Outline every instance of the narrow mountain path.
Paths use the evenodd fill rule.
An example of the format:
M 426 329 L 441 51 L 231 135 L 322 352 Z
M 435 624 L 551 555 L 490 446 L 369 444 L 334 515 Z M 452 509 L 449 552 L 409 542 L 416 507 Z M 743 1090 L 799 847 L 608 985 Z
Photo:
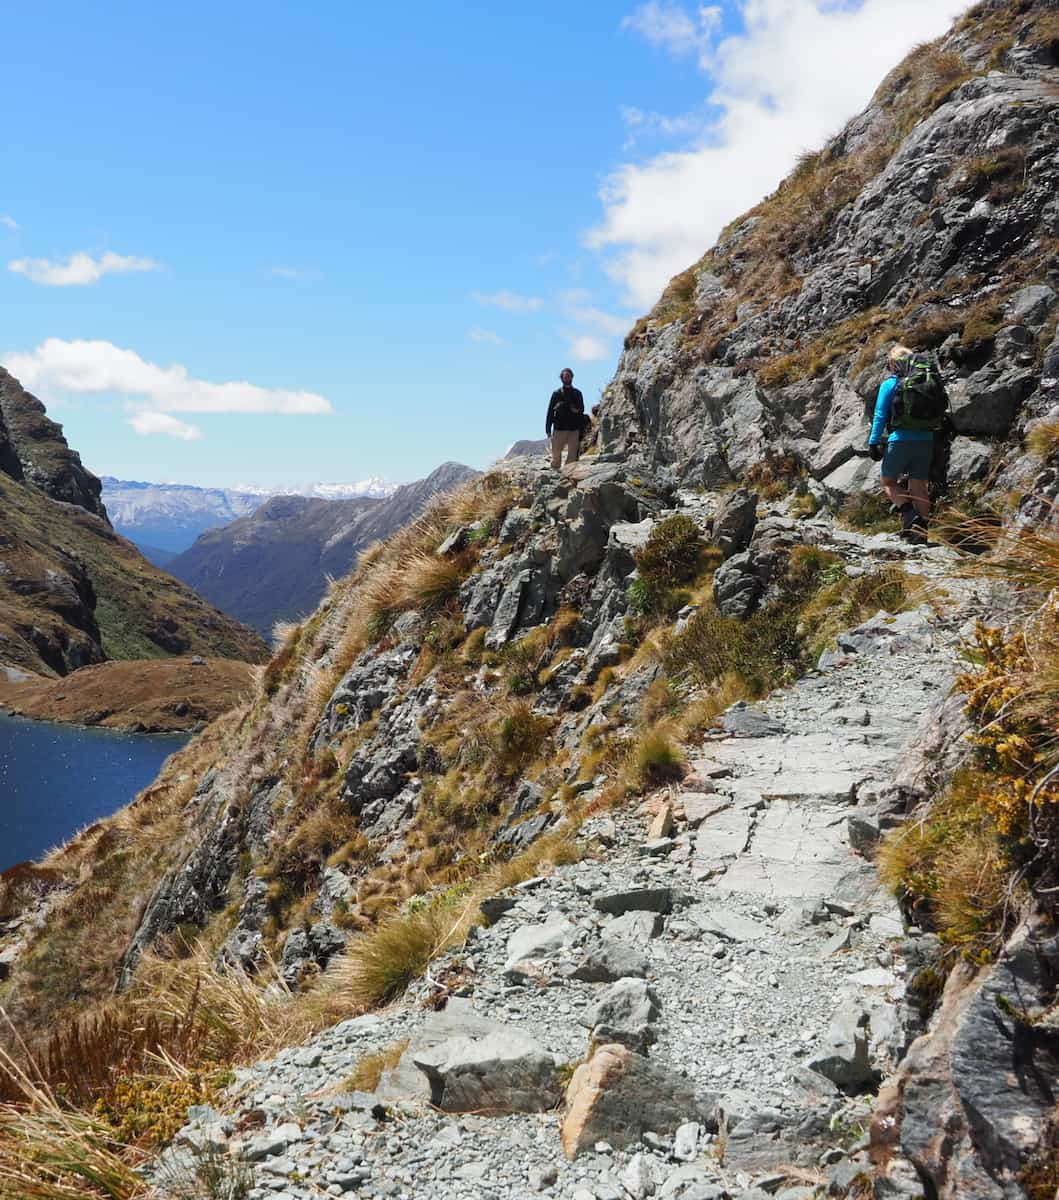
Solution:
M 168 1172 L 186 1168 L 193 1144 L 209 1141 L 255 1163 L 251 1200 L 349 1194 L 366 1197 L 511 1198 L 545 1195 L 583 1200 L 624 1200 L 652 1195 L 702 1200 L 773 1195 L 800 1200 L 846 1170 L 866 1126 L 874 1085 L 896 1062 L 907 1042 L 905 935 L 899 910 L 864 854 L 900 807 L 892 783 L 903 753 L 951 683 L 969 596 L 949 580 L 943 614 L 927 606 L 894 616 L 882 614 L 840 638 L 840 651 L 800 681 L 756 705 L 736 705 L 692 755 L 684 784 L 637 810 L 593 816 L 581 829 L 590 851 L 584 860 L 512 890 L 509 908 L 389 1010 L 344 1022 L 302 1046 L 236 1074 L 232 1113 L 200 1112 L 163 1158 Z M 491 1117 L 431 1109 L 431 1086 L 412 1058 L 494 1033 L 527 1035 L 564 1063 L 583 1061 L 592 1040 L 637 1042 L 650 1059 L 691 1083 L 700 1099 L 699 1112 L 675 1113 L 670 1130 L 621 1148 L 600 1137 L 567 1162 L 554 1111 Z M 409 1042 L 398 1067 L 384 1074 L 377 1094 L 350 1093 L 342 1087 L 363 1056 Z M 905 555 L 909 570 L 939 577 L 952 566 L 946 551 Z M 424 1006 L 451 964 L 462 969 L 455 993 L 439 1014 Z M 860 539 L 883 557 L 896 557 L 895 538 Z

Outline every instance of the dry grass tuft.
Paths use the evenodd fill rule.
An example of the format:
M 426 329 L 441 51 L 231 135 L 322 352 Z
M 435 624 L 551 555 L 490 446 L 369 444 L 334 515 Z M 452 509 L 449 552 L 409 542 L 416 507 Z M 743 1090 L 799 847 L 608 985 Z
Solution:
M 685 770 L 684 754 L 676 739 L 673 726 L 665 722 L 659 722 L 644 729 L 636 739 L 629 753 L 624 773 L 627 786 L 637 791 L 649 791 L 668 783 L 677 781 L 683 777 Z

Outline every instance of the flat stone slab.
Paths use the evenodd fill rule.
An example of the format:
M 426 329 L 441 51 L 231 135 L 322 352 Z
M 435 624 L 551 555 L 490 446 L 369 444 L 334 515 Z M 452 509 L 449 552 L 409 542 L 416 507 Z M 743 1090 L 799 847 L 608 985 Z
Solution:
M 713 748 L 714 758 L 730 767 L 738 780 L 738 794 L 756 793 L 767 799 L 807 799 L 829 801 L 851 800 L 856 785 L 877 774 L 880 766 L 880 750 L 861 727 L 840 727 L 839 733 L 816 733 L 778 737 L 750 737 L 723 743 Z
M 770 935 L 772 931 L 765 924 L 731 910 L 717 907 L 691 913 L 693 919 L 703 930 L 727 941 L 739 943 L 760 940 Z
M 745 849 L 750 838 L 751 814 L 747 810 L 731 806 L 723 809 L 707 819 L 698 827 L 693 856 L 695 860 L 713 860 L 740 855 Z
M 685 821 L 689 827 L 696 828 L 709 818 L 729 807 L 731 802 L 728 798 L 715 793 L 688 792 L 679 797 L 679 802 L 683 808 Z

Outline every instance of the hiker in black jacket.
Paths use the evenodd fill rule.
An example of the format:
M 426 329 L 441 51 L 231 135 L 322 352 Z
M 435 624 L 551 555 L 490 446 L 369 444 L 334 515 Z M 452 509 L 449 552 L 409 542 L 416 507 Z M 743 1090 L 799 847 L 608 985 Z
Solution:
M 565 446 L 567 463 L 577 461 L 579 454 L 579 445 L 584 422 L 584 404 L 582 392 L 572 386 L 573 374 L 572 369 L 564 368 L 560 373 L 561 387 L 552 393 L 548 408 L 546 422 L 546 436 L 551 440 L 551 468 L 558 470 L 562 465 L 562 453 Z

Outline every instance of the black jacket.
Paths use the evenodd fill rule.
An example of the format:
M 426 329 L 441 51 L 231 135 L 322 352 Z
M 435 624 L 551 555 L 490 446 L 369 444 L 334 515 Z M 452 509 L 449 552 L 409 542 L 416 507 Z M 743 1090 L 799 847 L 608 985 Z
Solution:
M 580 431 L 582 427 L 582 419 L 584 412 L 583 396 L 580 390 L 571 386 L 567 388 L 561 387 L 552 393 L 549 404 L 546 421 L 546 435 L 550 437 L 553 428 L 559 431 Z

